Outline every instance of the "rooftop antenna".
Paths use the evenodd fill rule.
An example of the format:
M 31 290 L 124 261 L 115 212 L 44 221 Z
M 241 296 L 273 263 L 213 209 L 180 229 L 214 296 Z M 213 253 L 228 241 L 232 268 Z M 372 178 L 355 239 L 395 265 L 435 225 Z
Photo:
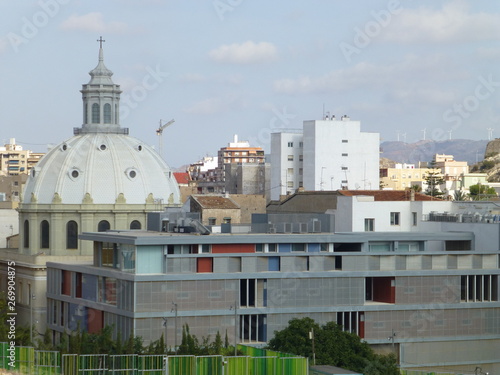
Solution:
M 163 136 L 162 138 L 163 131 L 165 128 L 169 126 L 175 122 L 175 120 L 173 119 L 166 123 L 162 125 L 162 121 L 160 118 L 159 127 L 156 131 L 157 136 L 158 134 L 159 140 L 159 153 L 162 158 L 163 158 Z

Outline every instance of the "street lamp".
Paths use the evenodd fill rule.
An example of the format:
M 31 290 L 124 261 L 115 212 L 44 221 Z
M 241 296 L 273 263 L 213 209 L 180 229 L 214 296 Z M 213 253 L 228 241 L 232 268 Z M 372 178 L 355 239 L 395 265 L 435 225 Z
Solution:
M 237 354 L 237 303 L 235 299 L 234 308 L 234 316 L 235 320 L 234 331 L 234 342 L 235 340 L 234 349 L 234 355 L 236 358 Z M 233 310 L 233 306 L 232 307 L 231 305 L 230 310 Z
M 172 305 L 173 305 L 171 312 L 175 312 L 175 331 L 174 336 L 175 350 L 175 354 L 177 354 L 177 332 L 178 326 L 177 326 L 178 308 L 178 304 L 172 301 Z

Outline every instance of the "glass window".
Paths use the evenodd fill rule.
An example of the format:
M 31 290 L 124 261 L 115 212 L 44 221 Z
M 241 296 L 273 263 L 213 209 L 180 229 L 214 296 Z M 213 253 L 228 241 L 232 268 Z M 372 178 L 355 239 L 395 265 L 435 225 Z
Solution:
M 208 220 L 208 225 L 216 225 L 216 218 L 212 217 L 209 217 Z
M 43 220 L 40 225 L 41 235 L 40 242 L 41 242 L 40 246 L 42 249 L 46 249 L 49 248 L 49 223 L 47 220 Z
M 111 122 L 111 105 L 108 103 L 107 102 L 104 106 L 104 123 L 106 124 L 110 124 Z
M 299 161 L 303 161 L 303 155 L 299 155 Z
M 365 218 L 365 224 L 364 222 L 365 227 L 365 231 L 374 231 L 374 218 Z
M 293 161 L 294 159 L 293 155 L 288 155 L 287 161 L 288 160 L 289 161 Z
M 343 157 L 347 157 L 349 155 L 346 153 L 342 153 L 342 154 Z
M 29 230 L 30 230 L 29 226 L 29 222 L 30 221 L 26 220 L 24 222 L 24 240 L 23 244 L 25 248 L 29 248 L 30 244 Z
M 288 167 L 287 172 L 289 175 L 293 175 L 294 169 L 293 168 L 289 168 Z
M 70 221 L 67 223 L 66 232 L 66 245 L 67 249 L 77 249 L 78 247 L 78 224 L 74 221 Z
M 391 212 L 390 215 L 390 225 L 394 225 L 395 226 L 400 225 L 400 213 L 398 212 Z
M 293 142 L 288 142 L 288 147 L 293 147 Z
M 133 230 L 138 230 L 142 229 L 141 223 L 137 220 L 135 220 L 130 223 L 130 229 Z
M 268 244 L 268 252 L 276 252 L 277 250 L 277 244 L 273 243 L 272 244 Z
M 99 104 L 95 103 L 92 106 L 92 123 L 99 123 L 100 121 L 100 111 Z
M 418 222 L 417 219 L 417 212 L 412 212 L 412 225 L 415 226 L 416 226 Z
M 110 229 L 110 223 L 108 221 L 104 220 L 103 220 L 98 223 L 98 232 L 104 232 Z

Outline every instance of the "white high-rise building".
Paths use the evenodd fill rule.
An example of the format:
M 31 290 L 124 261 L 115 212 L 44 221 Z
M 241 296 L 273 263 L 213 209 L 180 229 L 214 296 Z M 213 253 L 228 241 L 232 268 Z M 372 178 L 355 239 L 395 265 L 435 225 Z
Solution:
M 321 120 L 303 121 L 303 131 L 291 132 L 273 133 L 271 140 L 271 199 L 276 200 L 281 195 L 293 193 L 300 187 L 312 191 L 316 190 L 359 189 L 367 190 L 379 189 L 379 148 L 380 138 L 378 133 L 360 132 L 360 121 L 351 121 L 349 117 L 343 116 L 339 120 L 334 117 Z

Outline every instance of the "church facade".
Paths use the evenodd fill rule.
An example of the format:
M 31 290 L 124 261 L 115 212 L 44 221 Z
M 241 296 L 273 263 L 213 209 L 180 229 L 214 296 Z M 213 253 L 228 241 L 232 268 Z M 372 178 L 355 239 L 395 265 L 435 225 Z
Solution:
M 7 250 L 1 256 L 0 286 L 6 286 L 7 281 L 4 269 L 9 260 L 17 263 L 17 308 L 21 321 L 25 323 L 32 321 L 37 324 L 37 330 L 42 334 L 45 328 L 45 263 L 50 260 L 65 261 L 85 261 L 92 258 L 92 243 L 81 242 L 78 237 L 82 232 L 104 231 L 110 229 L 141 229 L 146 227 L 146 216 L 148 212 L 162 210 L 165 206 L 180 206 L 180 195 L 178 185 L 170 168 L 156 151 L 140 140 L 129 135 L 129 129 L 120 127 L 120 86 L 112 81 L 112 72 L 105 66 L 101 39 L 98 64 L 90 73 L 91 80 L 82 86 L 83 114 L 83 126 L 73 129 L 74 136 L 64 141 L 50 150 L 31 171 L 19 209 L 19 251 Z

